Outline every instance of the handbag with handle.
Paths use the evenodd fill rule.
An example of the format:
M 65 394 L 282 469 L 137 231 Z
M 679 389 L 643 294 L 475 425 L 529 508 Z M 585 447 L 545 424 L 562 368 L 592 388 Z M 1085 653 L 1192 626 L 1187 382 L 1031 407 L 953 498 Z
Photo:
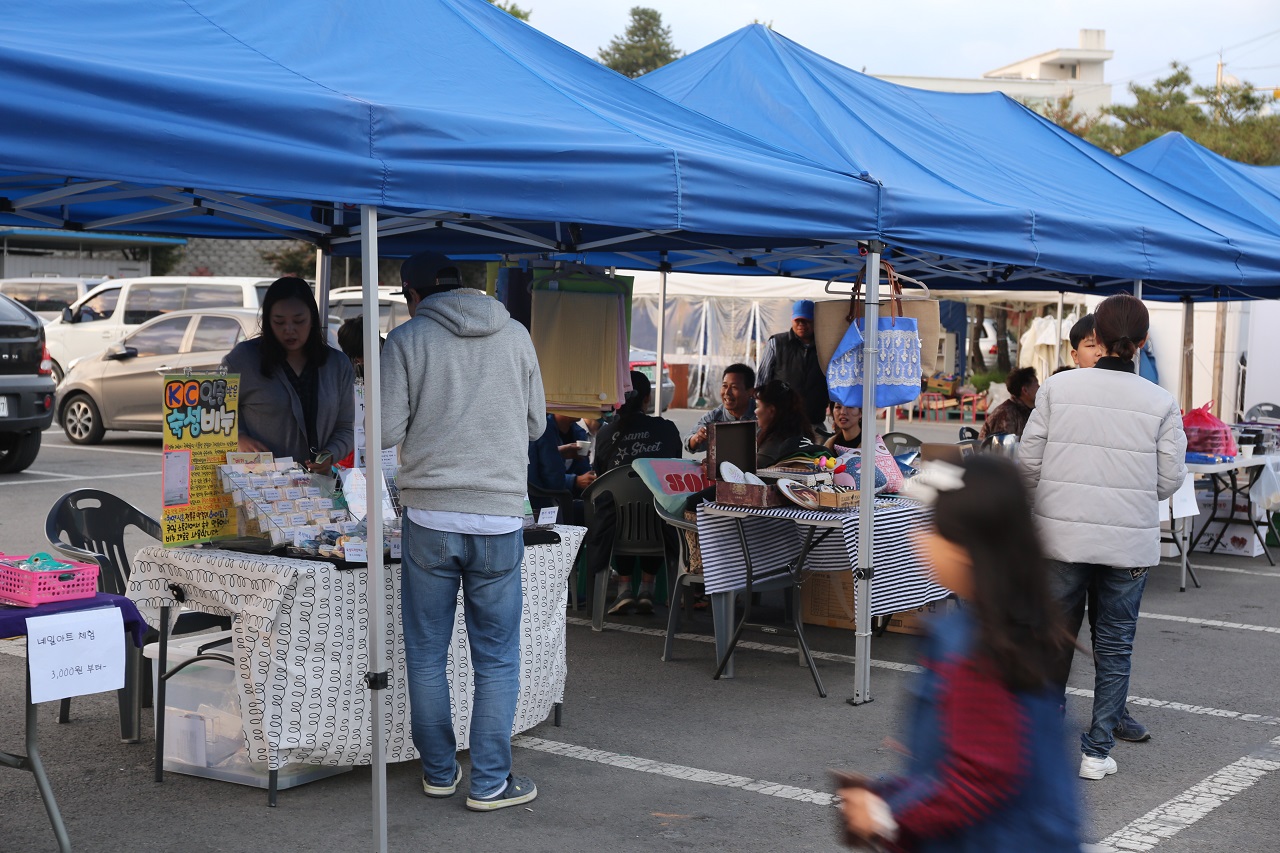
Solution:
M 870 379 L 874 384 L 874 400 L 877 408 L 902 405 L 917 399 L 921 390 L 922 369 L 920 341 L 917 320 L 901 316 L 901 285 L 891 264 L 881 261 L 889 282 L 889 316 L 877 318 L 878 355 L 875 375 Z M 862 274 L 855 280 L 849 314 L 850 324 L 827 368 L 827 382 L 831 398 L 845 406 L 861 407 L 863 402 L 864 371 L 863 358 L 865 324 L 860 301 Z
M 900 316 L 916 319 L 921 346 L 922 376 L 928 377 L 941 368 L 942 362 L 940 347 L 944 339 L 944 331 L 941 326 L 940 303 L 936 298 L 917 299 L 903 298 Z M 815 300 L 814 333 L 820 368 L 825 372 L 850 323 L 850 307 L 847 299 Z M 882 298 L 881 305 L 882 311 L 887 313 L 887 303 Z

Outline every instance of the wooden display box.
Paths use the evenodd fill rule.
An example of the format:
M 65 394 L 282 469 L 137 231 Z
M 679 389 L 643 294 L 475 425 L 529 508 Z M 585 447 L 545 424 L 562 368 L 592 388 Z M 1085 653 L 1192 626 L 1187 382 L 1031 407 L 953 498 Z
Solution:
M 730 462 L 744 472 L 756 473 L 756 424 L 751 422 L 713 424 L 710 431 L 708 449 L 708 476 L 716 482 L 716 502 L 731 505 L 757 507 L 784 507 L 792 505 L 775 485 L 732 484 L 721 480 L 719 469 L 721 463 Z
M 819 505 L 824 508 L 845 510 L 855 508 L 860 504 L 860 490 L 855 490 L 840 492 L 818 491 Z
M 929 377 L 925 379 L 924 390 L 925 393 L 940 393 L 946 396 L 952 396 L 956 393 L 959 383 L 959 379 L 946 379 L 939 377 Z

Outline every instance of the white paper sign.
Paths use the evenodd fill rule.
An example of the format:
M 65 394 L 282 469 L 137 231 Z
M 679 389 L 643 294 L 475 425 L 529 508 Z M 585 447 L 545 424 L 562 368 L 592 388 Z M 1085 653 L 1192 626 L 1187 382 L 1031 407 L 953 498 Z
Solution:
M 558 507 L 546 507 L 539 510 L 538 519 L 538 525 L 542 526 L 553 525 L 556 523 L 558 515 Z
M 1179 518 L 1199 516 L 1199 508 L 1197 502 L 1193 483 L 1194 478 L 1188 474 L 1177 492 L 1172 496 L 1172 518 Z
M 101 692 L 121 689 L 124 685 L 125 654 L 123 618 L 120 609 L 113 606 L 27 618 L 27 645 L 32 702 L 38 703 Z

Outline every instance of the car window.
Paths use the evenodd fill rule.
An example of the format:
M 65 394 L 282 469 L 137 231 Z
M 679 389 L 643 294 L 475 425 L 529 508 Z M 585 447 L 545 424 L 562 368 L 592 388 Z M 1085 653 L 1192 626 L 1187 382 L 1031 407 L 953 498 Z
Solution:
M 406 303 L 392 302 L 392 311 L 390 324 L 390 328 L 398 327 L 409 319 L 407 305 Z
M 126 298 L 124 324 L 140 324 L 151 318 L 182 308 L 186 287 L 180 284 L 145 284 L 133 286 Z
M 80 297 L 80 291 L 78 285 L 71 283 L 41 283 L 37 306 L 34 310 L 55 312 L 59 311 L 75 302 Z
M 34 322 L 30 315 L 23 311 L 16 302 L 0 297 L 0 322 L 8 324 L 19 324 L 25 326 L 29 326 Z
M 34 310 L 38 301 L 39 283 L 15 282 L 0 285 L 0 291 L 11 298 Z
M 191 317 L 183 316 L 159 321 L 136 331 L 126 338 L 126 346 L 136 349 L 138 357 L 178 354 Z
M 115 287 L 103 291 L 80 305 L 78 322 L 91 322 L 110 318 L 115 312 L 121 293 L 121 288 Z
M 193 284 L 184 286 L 186 291 L 184 308 L 194 309 L 220 307 L 242 307 L 244 303 L 244 291 L 242 287 L 231 285 L 215 285 Z
M 263 304 L 268 288 L 269 290 L 270 283 L 260 284 L 255 286 L 257 294 L 259 308 Z
M 357 317 L 361 315 L 361 304 L 358 302 L 341 302 L 330 306 L 330 313 L 337 316 L 344 321 L 353 317 Z
M 240 322 L 232 317 L 206 316 L 200 318 L 189 351 L 196 352 L 228 351 L 244 338 L 243 330 Z

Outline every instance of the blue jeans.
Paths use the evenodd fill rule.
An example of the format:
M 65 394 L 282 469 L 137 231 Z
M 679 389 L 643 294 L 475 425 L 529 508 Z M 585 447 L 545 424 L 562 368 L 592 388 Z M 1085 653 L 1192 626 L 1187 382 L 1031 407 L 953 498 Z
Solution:
M 1052 591 L 1067 619 L 1067 626 L 1074 637 L 1081 625 L 1086 593 L 1091 583 L 1096 584 L 1098 612 L 1094 630 L 1095 685 L 1091 729 L 1081 735 L 1081 749 L 1084 754 L 1095 757 L 1106 757 L 1114 745 L 1114 730 L 1122 718 L 1129 687 L 1132 651 L 1140 604 L 1148 569 L 1117 568 L 1104 565 L 1050 561 L 1052 576 Z M 1056 676 L 1064 688 L 1070 665 L 1070 650 Z
M 405 518 L 403 538 L 402 607 L 413 742 L 421 756 L 424 777 L 432 784 L 446 786 L 453 780 L 456 752 L 447 669 L 449 648 L 453 640 L 458 588 L 461 583 L 465 604 L 465 618 L 475 685 L 469 740 L 471 757 L 470 795 L 477 797 L 491 796 L 503 786 L 511 769 L 511 739 L 519 688 L 520 628 L 523 600 L 521 578 L 523 539 L 521 531 L 491 536 L 446 533 L 419 526 Z

